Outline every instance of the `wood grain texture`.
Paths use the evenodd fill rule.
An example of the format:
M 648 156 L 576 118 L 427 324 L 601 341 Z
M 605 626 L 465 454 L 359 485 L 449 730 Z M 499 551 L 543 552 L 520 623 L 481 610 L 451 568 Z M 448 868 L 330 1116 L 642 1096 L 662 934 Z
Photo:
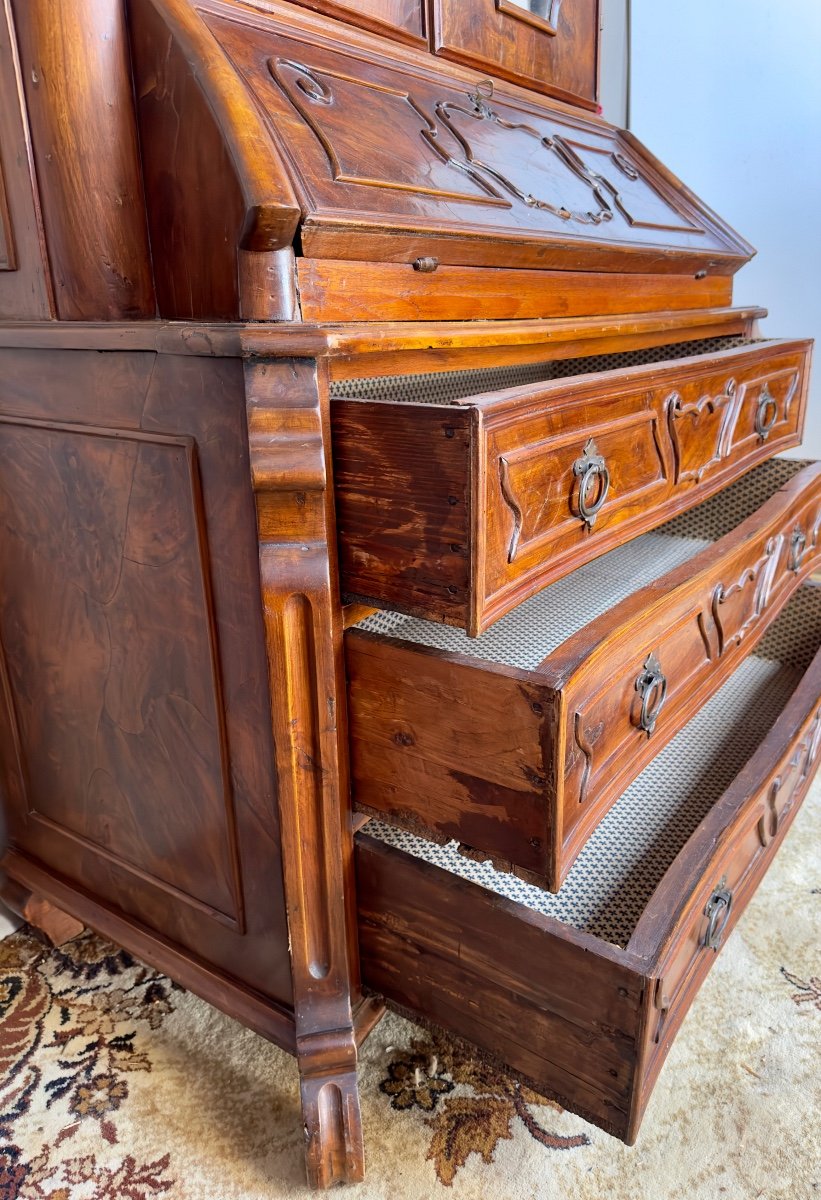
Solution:
M 351 1004 L 359 999 L 352 861 L 352 835 L 349 813 L 341 613 L 337 602 L 328 422 L 327 380 L 310 361 L 276 360 L 252 362 L 245 367 L 252 480 L 257 502 L 260 575 L 268 657 L 271 721 L 276 752 L 284 874 L 308 1180 L 314 1187 L 361 1180 L 365 1171 L 356 1077 L 357 1043 Z
M 794 591 L 821 563 L 821 464 L 807 467 L 739 527 L 647 587 L 637 591 L 574 634 L 530 672 L 353 629 L 346 634 L 353 799 L 357 808 L 436 840 L 455 840 L 532 882 L 556 892 L 588 838 L 620 795 L 751 652 Z M 666 679 L 666 698 L 651 736 L 640 726 L 637 683 L 649 653 L 656 655 Z M 803 549 L 796 560 L 794 531 L 803 534 Z
M 122 0 L 26 0 L 14 3 L 15 20 L 57 312 L 62 320 L 153 318 L 155 306 L 132 95 L 127 28 Z
M 704 206 L 672 187 L 635 147 L 602 121 L 510 92 L 479 96 L 471 82 L 455 78 L 453 68 L 430 61 L 423 66 L 411 51 L 397 45 L 389 63 L 371 47 L 355 45 L 329 25 L 310 36 L 282 18 L 231 7 L 220 0 L 199 0 L 209 28 L 236 69 L 235 86 L 244 85 L 268 118 L 296 176 L 303 210 L 299 241 L 305 257 L 410 263 L 424 255 L 454 264 L 693 274 L 700 269 L 731 275 L 753 251 Z
M 522 6 L 503 0 L 433 0 L 433 47 L 438 54 L 467 64 L 491 75 L 508 79 L 587 108 L 595 109 L 598 96 L 599 0 L 563 0 L 550 6 L 555 15 L 552 19 L 536 18 Z
M 758 750 L 680 852 L 647 905 L 626 951 L 618 949 L 359 833 L 356 838 L 362 980 L 402 1011 L 463 1037 L 530 1082 L 540 1092 L 626 1142 L 634 1142 L 652 1089 L 680 1024 L 717 954 L 703 944 L 708 924 L 704 909 L 720 878 L 726 877 L 734 897 L 727 934 L 743 911 L 773 857 L 808 788 L 818 764 L 821 673 L 820 653 Z M 776 832 L 764 846 L 757 832 L 761 821 L 772 819 L 771 793 L 777 780 L 781 794 Z
M 0 426 L 3 590 L 0 624 L 3 657 L 0 734 L 9 841 L 15 850 L 95 898 L 96 903 L 207 962 L 215 974 L 234 979 L 285 1007 L 292 1002 L 265 664 L 253 498 L 249 477 L 241 361 L 135 352 L 3 350 L 0 368 Z M 79 911 L 37 883 L 31 888 L 72 912 Z
M 54 316 L 54 302 L 46 254 L 38 190 L 34 179 L 34 168 L 13 17 L 10 0 L 0 3 L 0 319 L 27 320 L 45 320 Z
M 423 0 L 357 0 L 356 4 L 348 0 L 296 0 L 301 4 L 318 12 L 415 45 L 426 45 L 426 7 Z
M 245 310 L 258 315 L 254 295 L 241 297 L 238 273 L 238 250 L 254 253 L 278 251 L 291 247 L 300 210 L 287 173 L 262 118 L 193 5 L 184 0 L 133 0 L 129 7 L 136 91 L 152 255 L 154 261 L 159 315 L 175 319 L 237 319 Z M 281 318 L 293 309 L 292 286 L 275 274 L 268 282 L 275 292 L 267 318 Z
M 428 320 L 506 320 L 685 310 L 729 305 L 732 297 L 732 280 L 719 275 L 698 280 L 674 275 L 651 276 L 562 271 L 519 271 L 494 268 L 439 266 L 430 275 L 416 270 L 414 264 L 368 263 L 351 261 L 299 259 L 297 265 L 302 312 L 305 320 L 374 322 Z
M 491 392 L 442 405 L 339 399 L 332 408 L 342 583 L 348 597 L 459 625 L 475 635 L 537 590 L 588 560 L 708 497 L 757 462 L 800 440 L 805 410 L 810 342 L 772 342 L 662 363 L 618 369 Z M 585 476 L 575 469 L 592 439 L 611 481 L 595 521 L 588 525 L 579 502 Z M 766 435 L 757 433 L 756 422 L 763 408 L 772 426 Z M 589 499 L 601 485 L 599 476 L 584 490 Z

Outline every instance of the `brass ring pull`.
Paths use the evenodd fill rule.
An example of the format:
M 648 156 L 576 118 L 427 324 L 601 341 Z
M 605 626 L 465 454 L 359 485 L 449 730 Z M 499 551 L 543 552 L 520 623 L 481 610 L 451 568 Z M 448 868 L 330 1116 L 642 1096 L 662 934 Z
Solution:
M 639 717 L 639 727 L 650 736 L 653 732 L 667 696 L 667 680 L 655 655 L 649 654 L 642 671 L 636 680 L 635 687 L 641 698 L 641 709 Z
M 766 383 L 762 388 L 759 398 L 755 421 L 755 431 L 764 441 L 767 437 L 776 423 L 778 415 L 778 405 Z
M 703 940 L 703 946 L 716 952 L 720 947 L 732 909 L 733 898 L 731 891 L 725 887 L 723 881 L 714 891 L 704 910 L 704 914 L 708 919 L 708 923 Z
M 790 544 L 789 568 L 793 573 L 798 573 L 800 569 L 807 542 L 807 537 L 803 530 L 798 526 L 792 532 Z
M 580 478 L 578 501 L 578 514 L 589 529 L 594 525 L 598 514 L 607 499 L 610 486 L 610 475 L 603 456 L 599 454 L 594 440 L 590 438 L 586 444 L 582 455 L 573 465 L 574 474 Z

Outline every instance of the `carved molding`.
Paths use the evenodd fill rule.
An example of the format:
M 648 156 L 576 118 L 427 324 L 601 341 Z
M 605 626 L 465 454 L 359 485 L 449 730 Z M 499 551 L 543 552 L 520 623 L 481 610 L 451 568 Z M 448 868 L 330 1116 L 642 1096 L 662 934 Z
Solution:
M 523 522 L 523 513 L 512 488 L 510 477 L 510 467 L 507 457 L 501 456 L 499 460 L 500 480 L 501 493 L 513 516 L 513 529 L 509 543 L 507 559 L 508 563 L 512 563 L 516 555 L 521 535 Z
M 739 645 L 748 631 L 756 622 L 766 607 L 770 596 L 781 549 L 784 539 L 782 535 L 777 535 L 769 540 L 762 556 L 752 566 L 745 568 L 736 580 L 728 587 L 720 583 L 715 588 L 711 604 L 711 610 L 718 635 L 718 656 L 722 655 L 730 642 Z M 739 594 L 750 592 L 750 604 L 747 617 L 736 628 L 731 630 L 729 620 L 725 617 L 726 607 Z
M 573 725 L 574 739 L 578 748 L 583 756 L 585 763 L 579 787 L 579 805 L 585 804 L 589 782 L 592 769 L 593 747 L 586 737 L 583 725 L 583 717 L 580 711 L 575 712 Z
M 520 0 L 496 0 L 496 10 L 504 14 L 513 17 L 533 26 L 541 32 L 550 36 L 555 36 L 558 32 L 558 21 L 563 0 L 544 0 L 542 7 L 544 11 L 538 11 L 538 7 L 532 10 L 528 3 L 524 3 Z
M 739 390 L 734 379 L 728 379 L 722 393 L 716 396 L 705 394 L 689 404 L 684 402 L 679 392 L 672 392 L 666 402 L 667 420 L 674 459 L 674 482 L 678 483 L 690 481 L 700 483 L 706 472 L 729 455 L 731 448 L 733 431 L 736 421 L 743 389 Z M 704 416 L 713 417 L 720 414 L 717 434 L 711 456 L 706 460 L 700 453 L 698 467 L 686 466 L 687 448 L 683 432 L 688 424 L 697 432 Z M 697 440 L 697 449 L 701 449 L 701 443 Z
M 322 144 L 335 181 L 424 194 L 439 199 L 511 207 L 514 202 L 551 214 L 562 222 L 596 226 L 612 221 L 617 214 L 631 227 L 704 234 L 703 228 L 684 215 L 643 176 L 640 169 L 622 150 L 593 144 L 519 120 L 509 119 L 492 106 L 493 82 L 484 80 L 462 100 L 444 99 L 435 102 L 431 112 L 406 90 L 284 57 L 273 57 L 267 60 L 268 71 Z M 528 177 L 538 179 L 540 165 L 544 165 L 555 197 L 529 190 L 499 166 L 489 133 L 509 139 L 522 136 L 533 141 L 534 154 L 528 158 Z M 373 137 L 364 128 L 354 147 L 344 145 L 346 136 L 372 111 L 377 99 L 384 135 Z M 427 163 L 396 151 L 396 136 L 428 151 Z M 341 114 L 352 89 L 358 90 L 357 107 L 343 122 Z M 438 187 L 430 178 L 437 163 L 449 169 Z M 647 205 L 659 209 L 644 218 L 632 210 Z M 589 160 L 591 156 L 605 160 L 598 171 Z M 624 187 L 639 184 L 631 199 Z M 568 198 L 574 189 L 582 204 Z
M 327 381 L 320 383 L 314 363 L 304 360 L 254 361 L 245 367 L 251 478 L 256 492 L 262 601 L 269 669 L 271 718 L 274 740 L 294 997 L 294 1015 L 309 1182 L 315 1187 L 363 1180 L 364 1160 L 356 1078 L 356 1046 L 351 997 L 358 988 L 353 902 L 352 845 L 343 721 L 345 695 L 341 669 L 341 616 L 333 582 L 335 544 L 328 462 Z

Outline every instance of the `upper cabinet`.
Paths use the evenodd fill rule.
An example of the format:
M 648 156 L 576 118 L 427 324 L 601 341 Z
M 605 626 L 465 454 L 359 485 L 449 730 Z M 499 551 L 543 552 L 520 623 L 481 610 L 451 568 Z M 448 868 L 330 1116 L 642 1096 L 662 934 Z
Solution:
M 599 0 L 433 0 L 433 48 L 440 55 L 587 108 L 595 109 L 598 92 Z
M 427 44 L 425 13 L 425 0 L 295 0 L 300 4 L 317 12 L 414 44 Z

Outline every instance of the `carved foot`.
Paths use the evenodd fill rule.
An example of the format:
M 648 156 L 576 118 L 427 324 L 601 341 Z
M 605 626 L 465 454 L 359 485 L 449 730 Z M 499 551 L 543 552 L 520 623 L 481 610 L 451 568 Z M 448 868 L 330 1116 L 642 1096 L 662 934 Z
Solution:
M 299 1040 L 299 1060 L 307 1177 L 309 1185 L 316 1189 L 324 1189 L 338 1183 L 361 1183 L 364 1178 L 364 1151 L 356 1070 L 356 1050 L 352 1031 L 344 1036 L 344 1046 L 332 1035 L 315 1034 Z M 336 1070 L 328 1061 L 329 1052 L 334 1057 Z
M 84 924 L 58 908 L 42 897 L 32 893 L 9 878 L 5 878 L 0 886 L 0 896 L 9 909 L 29 924 L 43 932 L 53 945 L 60 945 L 78 936 L 84 931 Z

